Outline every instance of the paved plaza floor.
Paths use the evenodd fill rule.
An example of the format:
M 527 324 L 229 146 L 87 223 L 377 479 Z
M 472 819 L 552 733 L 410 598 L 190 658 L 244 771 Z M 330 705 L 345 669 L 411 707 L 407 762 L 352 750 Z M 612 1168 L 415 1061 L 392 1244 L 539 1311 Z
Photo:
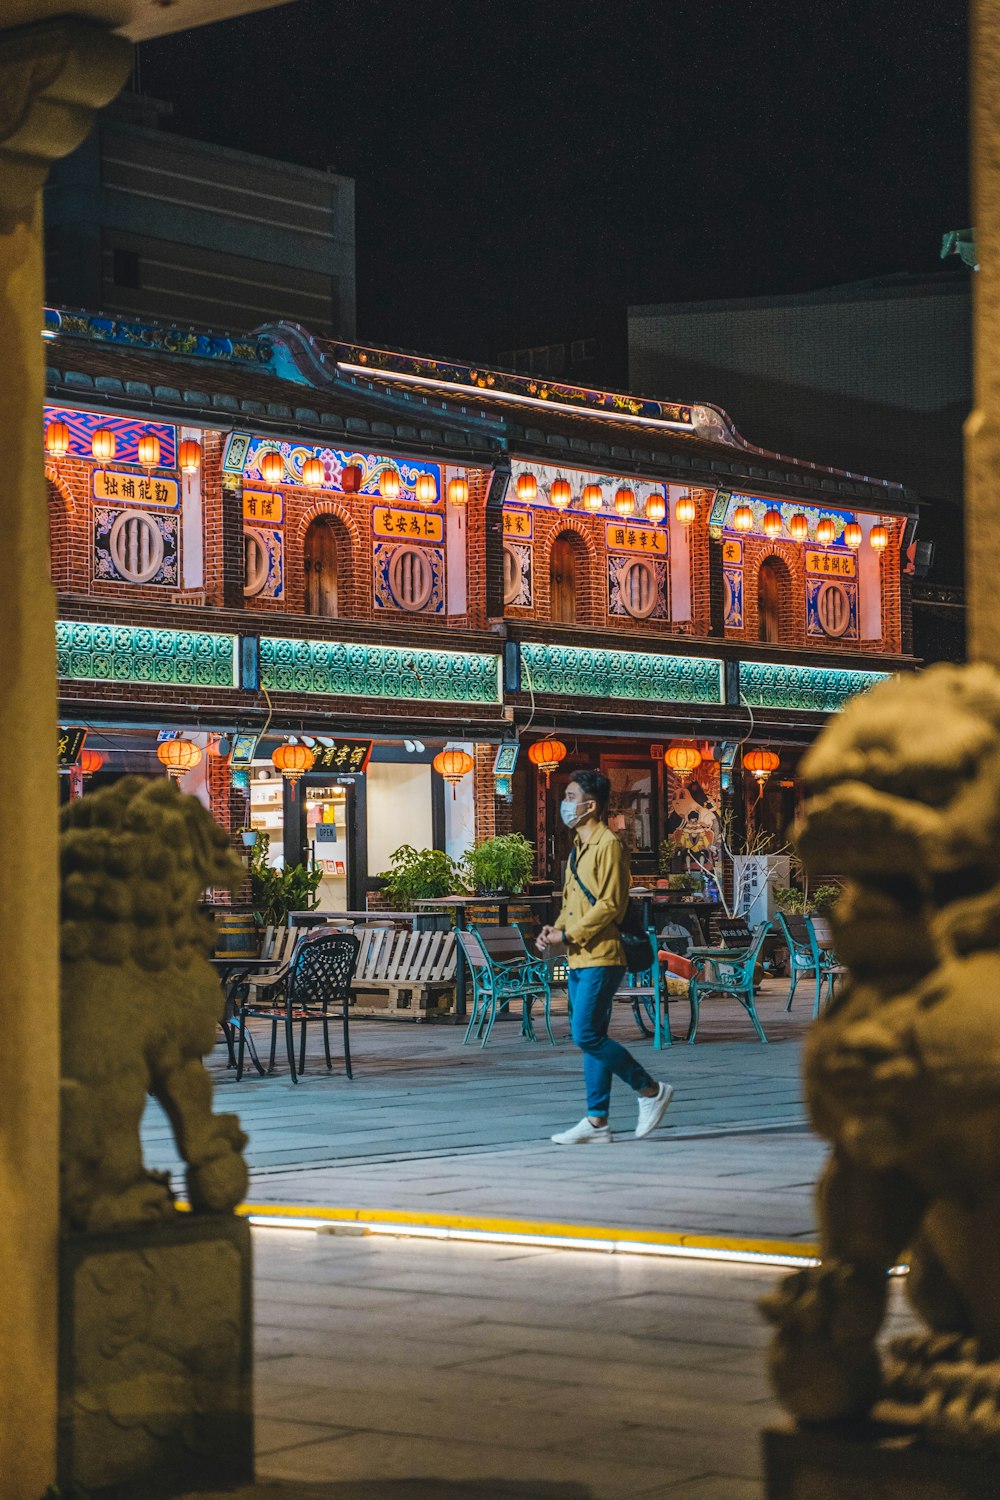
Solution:
M 237 1085 L 220 1044 L 210 1060 L 218 1110 L 236 1110 L 249 1136 L 250 1202 L 478 1215 L 719 1235 L 810 1241 L 814 1234 L 812 1187 L 825 1151 L 806 1126 L 799 1075 L 808 1004 L 788 1015 L 783 1008 L 787 985 L 766 980 L 759 1007 L 770 1044 L 758 1043 L 742 1010 L 732 1001 L 705 1004 L 698 1041 L 657 1051 L 638 1034 L 628 1007 L 617 1008 L 612 1032 L 656 1075 L 672 1081 L 677 1091 L 662 1128 L 643 1142 L 634 1140 L 635 1097 L 619 1082 L 612 1092 L 611 1126 L 619 1135 L 611 1146 L 555 1147 L 548 1137 L 584 1114 L 581 1057 L 569 1040 L 566 1014 L 554 1018 L 558 1046 L 523 1041 L 516 1021 L 497 1024 L 488 1049 L 463 1045 L 460 1027 L 371 1020 L 352 1021 L 353 1080 L 324 1070 L 317 1033 L 311 1036 L 306 1075 L 300 1085 L 292 1085 L 279 1047 L 279 1073 L 262 1079 L 251 1072 Z M 148 1164 L 182 1173 L 166 1120 L 152 1101 L 143 1130 Z M 688 1007 L 672 1005 L 673 1029 L 683 1035 Z M 258 1023 L 262 1043 L 269 1028 Z
M 761 1266 L 350 1234 L 255 1229 L 258 1486 L 245 1494 L 304 1500 L 603 1500 L 664 1496 L 672 1500 L 762 1500 L 759 1432 L 781 1416 L 768 1394 L 762 1359 L 767 1333 L 754 1304 L 782 1273 Z M 807 1127 L 799 1078 L 808 1007 L 787 1016 L 784 985 L 766 982 L 760 1008 L 770 1045 L 760 1045 L 735 1002 L 705 1006 L 699 1040 L 656 1053 L 622 1006 L 612 1032 L 677 1091 L 663 1128 L 643 1142 L 633 1139 L 635 1102 L 621 1084 L 613 1093 L 611 1124 L 620 1136 L 610 1147 L 558 1148 L 547 1137 L 583 1114 L 581 1058 L 568 1040 L 565 1013 L 556 1018 L 557 1047 L 524 1042 L 514 1021 L 497 1025 L 489 1048 L 463 1047 L 460 1027 L 353 1021 L 354 1080 L 326 1072 L 314 1037 L 303 1083 L 294 1087 L 285 1071 L 236 1083 L 220 1045 L 210 1060 L 219 1110 L 237 1110 L 250 1137 L 251 1202 L 498 1217 L 809 1242 L 814 1233 L 811 1189 L 825 1152 Z M 168 1125 L 151 1103 L 143 1132 L 149 1165 L 178 1168 Z M 673 1007 L 674 1030 L 683 1032 L 687 1006 Z
M 754 1267 L 468 1244 L 433 1244 L 259 1229 L 254 1232 L 258 1478 L 295 1485 L 287 1500 L 593 1500 L 762 1500 L 759 1431 L 783 1418 L 767 1391 L 763 1357 L 767 1333 L 754 1304 L 781 1273 Z M 894 1332 L 908 1324 L 897 1310 Z

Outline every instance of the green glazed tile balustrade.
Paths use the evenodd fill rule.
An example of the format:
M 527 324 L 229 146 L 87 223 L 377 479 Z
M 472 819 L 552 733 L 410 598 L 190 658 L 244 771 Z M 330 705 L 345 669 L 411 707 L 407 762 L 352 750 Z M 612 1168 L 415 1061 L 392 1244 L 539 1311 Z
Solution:
M 884 672 L 749 662 L 743 661 L 740 665 L 740 694 L 742 705 L 754 708 L 779 708 L 826 713 L 838 712 L 851 697 L 869 690 L 890 675 Z
M 236 684 L 236 635 L 67 621 L 56 622 L 57 674 L 64 679 L 163 685 L 188 685 L 233 688 Z
M 500 658 L 493 655 L 414 648 L 392 647 L 267 637 L 260 639 L 260 669 L 262 686 L 271 691 L 421 701 L 479 704 L 500 703 Z
M 523 673 L 522 687 L 529 687 L 537 694 L 573 695 L 578 697 L 678 703 L 721 704 L 723 700 L 722 663 L 716 659 L 529 643 L 521 643 L 520 650 Z

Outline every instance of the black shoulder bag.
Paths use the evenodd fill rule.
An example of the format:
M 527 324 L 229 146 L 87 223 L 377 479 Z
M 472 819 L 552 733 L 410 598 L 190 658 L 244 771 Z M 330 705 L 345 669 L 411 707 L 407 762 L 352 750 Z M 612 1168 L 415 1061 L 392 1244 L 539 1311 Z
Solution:
M 619 926 L 619 933 L 623 948 L 628 972 L 638 974 L 648 971 L 655 961 L 655 954 L 647 931 L 643 924 L 641 906 L 637 901 L 630 899 L 624 916 Z M 571 851 L 569 861 L 570 872 L 591 905 L 596 904 L 596 898 L 579 876 L 577 869 L 576 851 L 575 846 Z

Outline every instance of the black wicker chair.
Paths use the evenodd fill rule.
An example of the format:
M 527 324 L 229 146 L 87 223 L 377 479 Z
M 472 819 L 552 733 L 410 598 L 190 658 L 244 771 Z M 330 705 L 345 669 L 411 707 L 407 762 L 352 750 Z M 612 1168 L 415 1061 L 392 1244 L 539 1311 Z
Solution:
M 328 1072 L 332 1069 L 329 1039 L 329 1020 L 339 1010 L 342 1017 L 346 1075 L 352 1077 L 349 1036 L 349 1003 L 359 947 L 358 939 L 351 934 L 335 933 L 301 941 L 281 985 L 267 993 L 267 1004 L 252 1000 L 252 988 L 240 1006 L 237 1063 L 237 1081 L 243 1077 L 245 1035 L 248 1018 L 258 1017 L 270 1020 L 272 1029 L 268 1072 L 273 1074 L 279 1022 L 284 1021 L 288 1062 L 293 1083 L 298 1083 L 300 1074 L 304 1071 L 307 1027 L 310 1022 L 322 1023 L 325 1059 Z M 300 1026 L 299 1060 L 296 1068 L 294 1027 Z

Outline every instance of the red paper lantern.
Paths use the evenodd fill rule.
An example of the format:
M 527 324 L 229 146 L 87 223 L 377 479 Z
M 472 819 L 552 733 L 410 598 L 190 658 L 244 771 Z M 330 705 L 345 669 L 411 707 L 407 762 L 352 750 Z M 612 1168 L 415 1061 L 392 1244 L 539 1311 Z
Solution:
M 197 441 L 188 439 L 181 442 L 178 451 L 178 464 L 182 472 L 189 473 L 195 473 L 200 469 L 202 460 L 202 451 L 201 444 Z
M 793 515 L 789 522 L 789 532 L 793 540 L 800 542 L 805 541 L 808 537 L 809 526 L 807 517 L 803 513 L 799 512 Z
M 157 748 L 157 757 L 164 766 L 171 777 L 178 780 L 200 763 L 202 758 L 202 750 L 192 742 L 182 739 L 173 739 L 159 744 Z
M 303 462 L 302 469 L 302 478 L 304 485 L 310 488 L 317 488 L 323 485 L 325 478 L 325 469 L 322 461 L 315 457 L 310 457 Z
M 65 456 L 69 449 L 70 439 L 70 432 L 68 426 L 61 422 L 52 422 L 45 428 L 45 450 L 51 456 L 57 458 Z
M 416 482 L 415 491 L 417 502 L 424 505 L 434 504 L 437 498 L 437 485 L 433 475 L 426 473 L 418 475 Z
M 114 432 L 107 428 L 98 428 L 93 433 L 91 443 L 93 457 L 100 462 L 104 462 L 114 459 L 116 451 L 116 437 Z
M 148 468 L 154 468 L 160 465 L 161 451 L 161 444 L 157 435 L 145 432 L 139 439 L 137 447 L 138 464 Z
M 352 494 L 360 492 L 363 483 L 364 473 L 361 465 L 353 463 L 345 466 L 342 471 L 341 478 L 341 487 L 344 493 Z
M 447 749 L 434 756 L 433 767 L 453 789 L 453 801 L 457 795 L 456 786 L 474 767 L 473 757 L 463 750 Z
M 604 504 L 604 497 L 602 487 L 596 483 L 590 483 L 583 488 L 582 499 L 585 508 L 593 512 L 600 511 Z
M 747 532 L 753 528 L 754 520 L 752 508 L 748 505 L 739 505 L 734 513 L 732 525 L 736 531 Z
M 619 516 L 623 517 L 633 514 L 635 507 L 635 493 L 629 486 L 622 486 L 617 489 L 614 499 L 614 507 Z
M 748 751 L 743 757 L 743 767 L 754 776 L 762 790 L 769 777 L 778 767 L 780 763 L 779 756 L 773 751 L 763 749 Z
M 676 519 L 682 525 L 687 526 L 693 523 L 696 517 L 696 504 L 694 498 L 688 494 L 678 498 L 675 508 Z
M 447 489 L 447 497 L 450 504 L 457 506 L 466 506 L 469 498 L 469 487 L 468 480 L 464 477 L 460 476 L 450 479 Z
M 856 550 L 860 547 L 863 539 L 863 534 L 861 526 L 856 522 L 851 522 L 845 525 L 843 536 L 844 543 L 849 547 Z
M 662 492 L 654 491 L 648 496 L 645 507 L 645 515 L 648 520 L 658 524 L 664 520 L 666 513 L 666 501 Z
M 548 787 L 552 771 L 556 770 L 566 756 L 567 752 L 566 746 L 560 741 L 554 738 L 550 738 L 542 741 L 536 742 L 529 747 L 528 754 L 529 761 L 546 776 L 546 785 Z
M 259 456 L 258 467 L 264 481 L 269 484 L 280 484 L 285 478 L 285 464 L 281 453 L 273 449 L 267 449 Z
M 84 746 L 79 759 L 79 768 L 83 776 L 90 776 L 102 769 L 105 763 L 105 756 L 101 752 Z
M 570 505 L 572 496 L 571 487 L 568 481 L 563 478 L 556 478 L 550 488 L 550 502 L 556 509 L 563 510 Z
M 836 529 L 834 521 L 828 517 L 822 517 L 819 522 L 816 531 L 816 539 L 819 545 L 824 546 L 830 545 L 835 540 Z
M 515 485 L 517 499 L 523 502 L 530 502 L 537 498 L 538 489 L 536 476 L 532 472 L 526 471 L 518 475 Z
M 382 498 L 389 503 L 396 500 L 400 493 L 401 485 L 399 473 L 395 468 L 387 467 L 382 472 L 379 479 L 379 490 Z
M 664 755 L 664 762 L 674 773 L 682 783 L 687 782 L 701 764 L 703 758 L 701 753 L 695 746 L 671 746 Z
M 874 550 L 879 551 L 885 550 L 888 546 L 889 536 L 887 528 L 883 525 L 879 524 L 872 527 L 869 536 L 870 545 Z
M 774 508 L 770 508 L 763 516 L 762 528 L 766 537 L 773 538 L 779 536 L 782 530 L 782 521 L 780 512 Z

